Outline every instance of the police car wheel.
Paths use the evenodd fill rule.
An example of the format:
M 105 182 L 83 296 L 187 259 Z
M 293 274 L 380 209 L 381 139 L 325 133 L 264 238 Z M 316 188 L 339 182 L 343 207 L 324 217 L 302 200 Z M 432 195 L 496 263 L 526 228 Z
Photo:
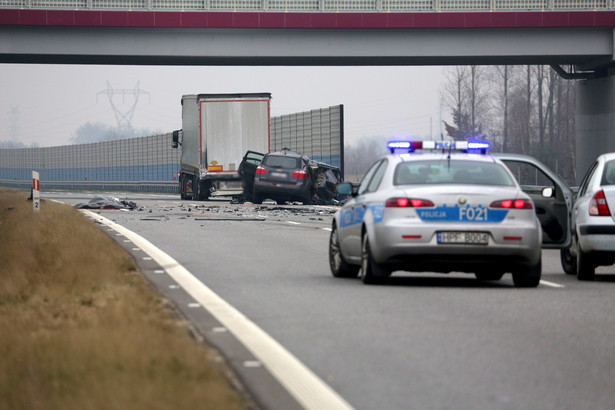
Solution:
M 361 276 L 362 282 L 365 284 L 380 284 L 384 282 L 390 274 L 390 271 L 373 260 L 369 243 L 368 235 L 366 233 L 363 237 L 362 246 L 362 253 Z
M 537 264 L 533 266 L 521 266 L 512 272 L 513 282 L 516 287 L 536 287 L 539 285 L 541 277 L 541 259 Z
M 339 246 L 337 227 L 333 225 L 330 238 L 329 247 L 329 259 L 331 272 L 334 277 L 351 278 L 356 278 L 359 272 L 360 266 L 349 264 L 345 261 L 340 249 Z

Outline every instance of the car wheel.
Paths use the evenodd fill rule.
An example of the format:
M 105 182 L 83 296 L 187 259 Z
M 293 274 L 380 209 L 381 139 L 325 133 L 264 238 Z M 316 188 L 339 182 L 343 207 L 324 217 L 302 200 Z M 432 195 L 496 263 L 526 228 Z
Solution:
M 575 275 L 577 271 L 577 257 L 573 256 L 570 250 L 572 244 L 568 247 L 560 249 L 560 257 L 561 265 L 564 271 L 568 275 Z
M 590 255 L 582 251 L 580 246 L 577 241 L 576 274 L 578 280 L 585 281 L 591 281 L 595 279 L 595 266 Z
M 308 192 L 304 198 L 302 202 L 305 205 L 311 205 L 312 203 L 312 199 L 311 192 Z
M 513 278 L 513 282 L 516 287 L 536 287 L 539 285 L 541 277 L 541 260 L 539 260 L 538 263 L 532 266 L 528 267 L 525 266 L 516 268 L 512 273 Z
M 485 281 L 496 281 L 500 280 L 503 276 L 505 272 L 497 271 L 477 271 L 479 272 L 475 272 L 475 275 L 478 280 Z
M 260 194 L 255 192 L 253 193 L 252 202 L 254 204 L 262 204 L 263 200 L 263 196 Z
M 390 271 L 374 261 L 372 256 L 367 233 L 363 235 L 362 248 L 361 278 L 363 283 L 368 284 L 378 284 L 383 283 L 390 274 Z
M 338 233 L 336 225 L 333 225 L 330 237 L 329 248 L 329 260 L 331 272 L 334 277 L 351 278 L 357 277 L 360 267 L 358 266 L 349 264 L 345 261 L 340 249 L 339 242 Z

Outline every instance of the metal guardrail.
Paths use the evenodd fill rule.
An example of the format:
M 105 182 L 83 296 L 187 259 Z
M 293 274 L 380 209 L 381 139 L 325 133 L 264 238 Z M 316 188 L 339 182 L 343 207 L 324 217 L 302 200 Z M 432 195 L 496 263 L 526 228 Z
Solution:
M 93 191 L 119 191 L 142 192 L 175 193 L 179 193 L 179 186 L 177 182 L 157 181 L 131 181 L 125 182 L 103 181 L 41 181 L 41 189 L 52 189 L 78 191 L 82 191 L 86 190 Z M 29 189 L 32 185 L 32 181 L 4 180 L 0 180 L 0 186 L 21 189 Z
M 403 12 L 478 11 L 488 12 L 507 11 L 531 11 L 614 10 L 614 0 L 0 0 L 0 8 L 23 9 L 61 9 L 84 10 L 119 10 L 142 11 L 253 11 L 271 12 L 282 11 L 309 12 Z

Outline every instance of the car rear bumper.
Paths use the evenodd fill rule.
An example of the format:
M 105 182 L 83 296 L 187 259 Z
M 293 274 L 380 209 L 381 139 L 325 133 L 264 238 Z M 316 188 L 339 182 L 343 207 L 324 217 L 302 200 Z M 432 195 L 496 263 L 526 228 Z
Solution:
M 579 236 L 578 239 L 581 249 L 585 252 L 604 251 L 610 251 L 615 252 L 615 225 L 580 225 L 578 229 Z
M 272 183 L 268 182 L 256 181 L 254 183 L 254 192 L 257 193 L 270 196 L 274 199 L 278 197 L 282 197 L 295 198 L 300 200 L 304 199 L 309 193 L 309 187 L 306 183 L 298 184 Z
M 474 271 L 487 266 L 497 266 L 506 271 L 510 271 L 520 265 L 532 266 L 539 262 L 541 257 L 541 238 L 540 229 L 537 224 L 528 223 L 515 226 L 514 228 L 494 225 L 456 225 L 444 228 L 396 226 L 391 224 L 374 224 L 374 239 L 369 239 L 374 259 L 378 262 L 392 265 L 404 270 L 417 271 Z M 437 231 L 468 231 L 489 233 L 487 245 L 461 244 L 438 244 Z

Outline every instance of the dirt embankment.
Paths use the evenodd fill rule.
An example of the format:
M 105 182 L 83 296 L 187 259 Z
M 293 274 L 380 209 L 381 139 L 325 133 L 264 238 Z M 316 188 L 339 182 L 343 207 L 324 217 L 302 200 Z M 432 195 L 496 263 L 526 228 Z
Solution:
M 189 335 L 186 324 L 177 319 L 168 302 L 155 293 L 138 271 L 132 258 L 107 235 L 70 206 L 44 201 L 39 212 L 33 212 L 27 193 L 0 188 L 0 409 L 239 409 L 250 407 L 231 385 L 221 359 L 215 351 L 198 343 Z

